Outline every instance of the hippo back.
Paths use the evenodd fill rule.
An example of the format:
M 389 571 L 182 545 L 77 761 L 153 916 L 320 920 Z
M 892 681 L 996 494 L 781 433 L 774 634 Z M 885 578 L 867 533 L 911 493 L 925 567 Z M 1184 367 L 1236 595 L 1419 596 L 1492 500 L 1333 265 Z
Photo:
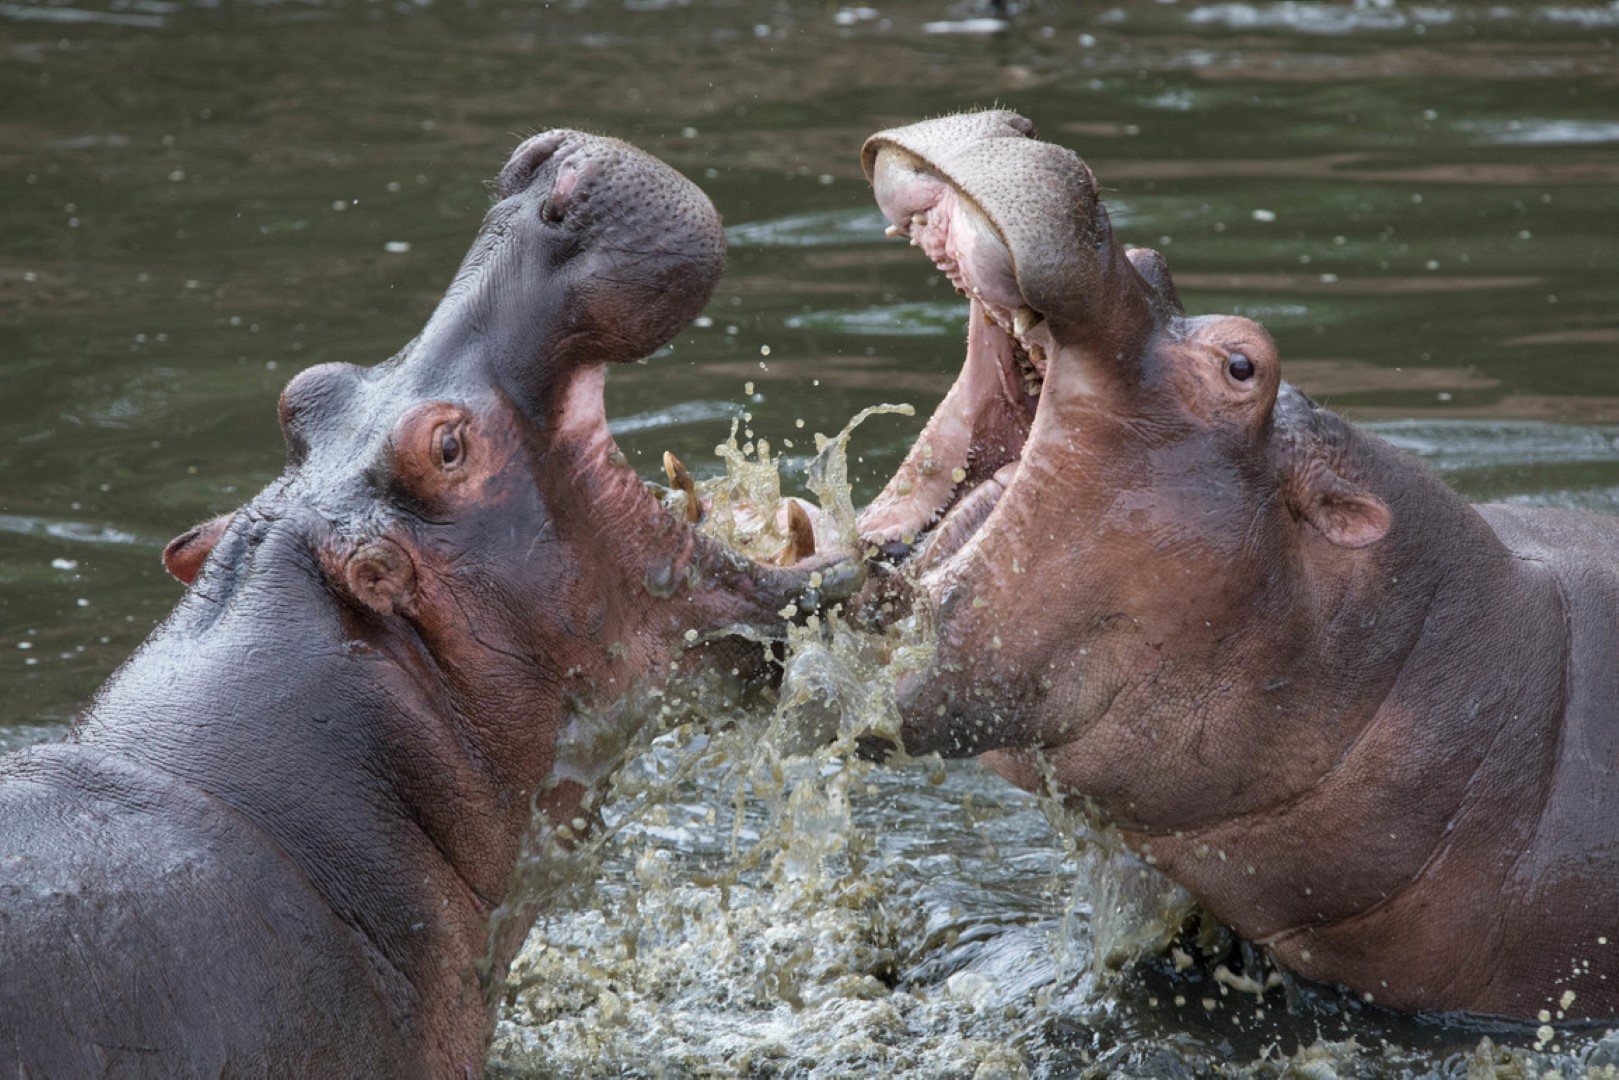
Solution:
M 0 1072 L 25 1076 L 350 1075 L 358 1067 L 370 1075 L 408 1076 L 407 1033 L 394 1028 L 355 931 L 341 923 L 294 865 L 245 819 L 209 795 L 153 769 L 89 746 L 68 744 L 36 747 L 0 759 Z
M 1560 926 L 1600 926 L 1602 933 L 1592 932 L 1583 943 L 1562 943 L 1565 963 L 1589 960 L 1591 952 L 1619 948 L 1619 908 L 1613 904 L 1611 884 L 1619 880 L 1619 847 L 1612 838 L 1619 832 L 1619 649 L 1619 519 L 1580 512 L 1492 504 L 1478 508 L 1509 549 L 1523 561 L 1544 566 L 1557 580 L 1570 636 L 1564 671 L 1567 702 L 1562 718 L 1556 763 L 1531 851 L 1519 871 L 1523 880 L 1539 883 L 1522 897 L 1532 909 L 1531 922 Z M 1607 997 L 1619 1003 L 1619 992 L 1607 990 Z

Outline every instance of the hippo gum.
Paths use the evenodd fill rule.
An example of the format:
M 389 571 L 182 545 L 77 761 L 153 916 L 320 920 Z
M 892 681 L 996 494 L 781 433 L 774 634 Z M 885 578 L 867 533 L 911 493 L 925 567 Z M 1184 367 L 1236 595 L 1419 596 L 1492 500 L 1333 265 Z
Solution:
M 326 364 L 295 377 L 279 401 L 287 470 L 244 508 L 177 538 L 164 561 L 190 587 L 173 613 L 97 695 L 66 740 L 0 757 L 0 1067 L 9 1074 L 468 1076 L 482 1073 L 499 986 L 535 912 L 501 910 L 533 818 L 567 824 L 580 815 L 591 777 L 556 774 L 557 741 L 572 718 L 615 701 L 666 671 L 693 638 L 712 650 L 730 628 L 776 629 L 788 604 L 810 607 L 839 571 L 814 560 L 783 567 L 755 564 L 702 537 L 658 502 L 615 448 L 603 415 L 604 365 L 652 354 L 702 309 L 720 276 L 725 252 L 718 217 L 701 191 L 664 165 L 617 141 L 558 130 L 526 141 L 511 157 L 476 242 L 420 336 L 380 367 Z
M 890 582 L 866 595 L 879 619 L 912 602 L 931 609 L 941 635 L 932 668 L 897 688 L 907 751 L 979 756 L 1019 785 L 1087 799 L 1136 851 L 1289 968 L 1393 1007 L 1531 1018 L 1612 1018 L 1619 1010 L 1619 580 L 1619 521 L 1582 513 L 1468 504 L 1400 451 L 1343 421 L 1282 380 L 1277 350 L 1265 329 L 1244 317 L 1185 317 L 1162 258 L 1116 244 L 1091 171 L 1069 150 L 1038 140 L 1024 117 L 981 111 L 882 132 L 867 141 L 862 160 L 891 231 L 918 245 L 969 299 L 967 355 L 961 374 L 900 470 L 860 520 L 871 548 L 914 571 L 914 594 Z

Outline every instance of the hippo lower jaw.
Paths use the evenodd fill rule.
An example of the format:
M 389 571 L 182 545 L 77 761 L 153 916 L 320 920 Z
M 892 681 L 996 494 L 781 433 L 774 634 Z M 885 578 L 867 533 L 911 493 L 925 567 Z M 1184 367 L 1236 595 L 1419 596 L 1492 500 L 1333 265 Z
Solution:
M 813 532 L 792 531 L 781 553 L 771 563 L 754 559 L 701 532 L 684 508 L 667 505 L 628 462 L 609 431 L 605 405 L 605 368 L 597 367 L 576 374 L 564 400 L 556 440 L 578 464 L 575 481 L 582 499 L 591 503 L 588 516 L 601 523 L 601 544 L 653 600 L 682 599 L 670 612 L 704 640 L 743 626 L 765 633 L 785 622 L 779 611 L 790 604 L 810 612 L 824 600 L 847 596 L 859 582 L 863 569 L 843 555 L 815 554 Z
M 1045 316 L 1027 303 L 1017 283 L 1013 257 L 999 230 L 969 196 L 902 150 L 891 150 L 876 157 L 873 184 L 891 236 L 904 237 L 923 251 L 969 301 L 968 342 L 962 373 L 894 480 L 860 517 L 861 535 L 889 555 L 904 554 L 920 570 L 959 552 L 983 524 L 1019 468 L 1044 397 L 1047 368 L 1057 348 Z

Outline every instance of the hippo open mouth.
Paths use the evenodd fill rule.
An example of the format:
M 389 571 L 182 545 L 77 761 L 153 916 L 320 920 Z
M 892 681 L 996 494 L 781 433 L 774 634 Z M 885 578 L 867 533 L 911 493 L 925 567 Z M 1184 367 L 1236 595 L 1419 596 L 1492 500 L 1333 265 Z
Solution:
M 1043 315 L 1027 304 L 1019 288 L 1011 252 L 1001 232 L 974 200 L 909 152 L 896 150 L 877 156 L 872 180 L 891 235 L 907 237 L 927 255 L 969 302 L 967 349 L 961 375 L 916 447 L 920 460 L 910 461 L 861 520 L 863 535 L 889 554 L 912 553 L 920 564 L 935 561 L 959 549 L 985 520 L 1015 474 L 1042 396 L 1051 336 Z
M 968 340 L 962 372 L 897 473 L 861 517 L 861 535 L 889 559 L 906 558 L 920 571 L 958 553 L 978 531 L 1017 475 L 1049 390 L 1051 359 L 1075 338 L 1091 338 L 1103 346 L 1120 343 L 1151 324 L 1151 305 L 1132 261 L 1116 252 L 1091 173 L 1075 155 L 1034 139 L 1032 124 L 1014 113 L 986 112 L 879 133 L 866 142 L 862 161 L 892 235 L 906 237 L 923 251 L 969 301 Z M 1071 371 L 1071 390 L 1085 390 L 1083 372 Z

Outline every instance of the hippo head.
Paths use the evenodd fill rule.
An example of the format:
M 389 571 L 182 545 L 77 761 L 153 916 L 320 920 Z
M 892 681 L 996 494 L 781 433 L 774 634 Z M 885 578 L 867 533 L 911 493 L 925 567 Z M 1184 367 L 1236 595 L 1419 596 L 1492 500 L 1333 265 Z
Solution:
M 1306 644 L 1296 602 L 1311 580 L 1300 568 L 1333 564 L 1360 574 L 1391 524 L 1391 511 L 1350 464 L 1356 433 L 1280 380 L 1277 351 L 1266 330 L 1244 317 L 1185 317 L 1164 262 L 1155 252 L 1116 244 L 1091 171 L 1071 150 L 1036 140 L 1031 123 L 1006 111 L 943 118 L 876 134 L 862 157 L 891 232 L 910 237 L 969 299 L 967 356 L 961 374 L 897 474 L 860 519 L 871 546 L 910 567 L 938 621 L 940 638 L 934 669 L 901 685 L 907 749 L 955 754 L 1059 746 L 1096 767 L 1070 770 L 1088 794 L 1121 790 L 1129 771 L 1116 756 L 1121 726 L 1162 739 L 1158 752 L 1188 732 L 1172 714 L 1203 698 L 1250 706 L 1237 672 L 1263 670 Z M 892 587 L 877 598 L 892 613 L 904 600 Z
M 270 595 L 275 612 L 257 618 L 304 621 L 310 640 L 321 639 L 322 615 L 306 597 L 337 612 L 343 650 L 395 660 L 393 698 L 451 714 L 479 759 L 491 763 L 502 804 L 521 807 L 551 763 L 553 744 L 570 715 L 607 705 L 666 672 L 679 652 L 719 640 L 736 627 L 767 628 L 820 577 L 814 559 L 791 566 L 757 565 L 710 541 L 665 508 L 626 462 L 607 430 L 603 397 L 605 365 L 652 355 L 703 308 L 722 271 L 725 244 L 717 213 L 699 189 L 666 166 L 620 141 L 556 130 L 524 141 L 499 176 L 497 197 L 468 256 L 422 333 L 391 360 L 371 368 L 332 362 L 303 371 L 285 388 L 278 408 L 288 456 L 285 473 L 245 507 L 179 537 L 164 553 L 169 570 L 188 583 L 189 626 L 248 605 L 242 597 Z

